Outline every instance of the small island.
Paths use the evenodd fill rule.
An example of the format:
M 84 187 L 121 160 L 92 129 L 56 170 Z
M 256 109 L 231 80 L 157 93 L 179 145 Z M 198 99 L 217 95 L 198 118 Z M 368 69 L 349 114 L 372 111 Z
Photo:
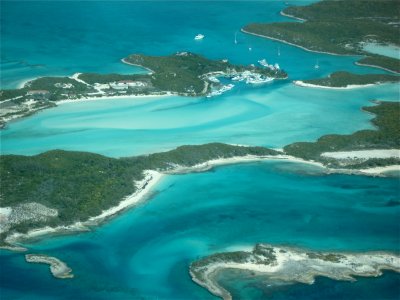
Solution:
M 204 287 L 211 293 L 225 300 L 233 299 L 229 292 L 217 282 L 217 276 L 221 271 L 232 269 L 247 271 L 251 271 L 254 275 L 263 278 L 266 283 L 266 285 L 273 280 L 278 280 L 290 283 L 301 282 L 299 283 L 313 284 L 316 276 L 322 276 L 337 280 L 343 280 L 352 281 L 357 280 L 352 276 L 375 277 L 382 275 L 382 270 L 391 270 L 396 272 L 400 272 L 400 257 L 394 254 L 378 252 L 356 253 L 328 252 L 318 252 L 302 249 L 264 244 L 258 244 L 250 251 L 243 251 L 220 253 L 209 256 L 194 262 L 190 266 L 190 274 L 194 282 Z
M 26 254 L 25 257 L 26 261 L 30 263 L 35 263 L 48 264 L 51 272 L 52 274 L 55 278 L 64 279 L 72 278 L 75 276 L 71 273 L 72 271 L 65 263 L 58 259 L 57 258 L 45 255 L 35 254 Z
M 395 73 L 400 73 L 400 59 L 386 56 L 375 53 L 368 52 L 365 46 L 375 44 L 400 46 L 399 37 L 400 31 L 398 26 L 400 3 L 396 1 L 374 1 L 341 0 L 337 1 L 321 1 L 305 6 L 291 6 L 284 9 L 281 14 L 287 17 L 295 18 L 297 22 L 261 23 L 254 23 L 246 25 L 242 30 L 243 32 L 283 42 L 310 51 L 338 55 L 361 55 L 365 56 L 356 64 L 380 68 Z
M 211 60 L 190 52 L 180 52 L 167 56 L 149 56 L 138 54 L 133 54 L 123 59 L 123 63 L 142 67 L 149 70 L 149 74 L 133 74 L 129 75 L 113 74 L 77 73 L 70 77 L 44 77 L 32 80 L 24 84 L 22 88 L 0 90 L 0 128 L 4 127 L 6 122 L 20 117 L 27 116 L 40 110 L 56 106 L 60 101 L 67 100 L 71 101 L 76 100 L 120 97 L 173 95 L 190 96 L 214 96 L 230 90 L 234 85 L 223 85 L 217 77 L 223 77 L 232 79 L 238 76 L 250 84 L 263 83 L 269 82 L 274 79 L 286 79 L 287 75 L 284 70 L 274 66 L 263 67 L 234 65 L 225 60 Z
M 294 84 L 305 87 L 325 88 L 340 89 L 348 89 L 362 87 L 366 86 L 386 83 L 399 82 L 400 80 L 400 76 L 384 74 L 356 74 L 348 72 L 340 71 L 342 72 L 335 72 L 331 74 L 325 78 L 306 80 L 298 81 L 294 81 Z

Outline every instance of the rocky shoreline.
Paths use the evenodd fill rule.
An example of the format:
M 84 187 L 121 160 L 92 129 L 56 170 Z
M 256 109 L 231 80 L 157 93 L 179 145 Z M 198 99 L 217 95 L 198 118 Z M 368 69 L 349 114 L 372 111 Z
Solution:
M 72 273 L 72 269 L 67 266 L 67 264 L 58 259 L 57 258 L 45 255 L 35 254 L 29 254 L 25 255 L 25 260 L 30 263 L 37 263 L 48 264 L 51 272 L 52 274 L 55 278 L 64 279 L 73 278 L 74 276 Z
M 250 271 L 256 275 L 264 277 L 266 282 L 273 280 L 278 280 L 290 283 L 298 283 L 313 284 L 316 276 L 322 276 L 336 280 L 355 281 L 354 276 L 371 277 L 376 277 L 382 275 L 382 270 L 391 270 L 396 272 L 400 272 L 400 256 L 391 253 L 379 252 L 354 253 L 336 252 L 318 252 L 309 250 L 283 246 L 276 246 L 265 244 L 258 244 L 250 251 L 243 251 L 220 253 L 204 258 L 191 264 L 190 269 L 190 274 L 193 281 L 207 289 L 211 293 L 225 300 L 232 300 L 231 294 L 217 282 L 217 276 L 222 270 L 232 269 Z

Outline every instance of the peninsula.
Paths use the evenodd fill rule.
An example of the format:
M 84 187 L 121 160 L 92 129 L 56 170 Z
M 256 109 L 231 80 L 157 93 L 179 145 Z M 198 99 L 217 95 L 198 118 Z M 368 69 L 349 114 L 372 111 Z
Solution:
M 135 157 L 115 159 L 92 153 L 63 151 L 57 150 L 46 152 L 35 156 L 1 155 L 0 170 L 2 177 L 0 220 L 0 242 L 2 246 L 9 246 L 16 238 L 29 231 L 34 231 L 33 237 L 39 234 L 38 229 L 43 229 L 47 233 L 58 231 L 85 230 L 87 225 L 94 225 L 106 217 L 116 213 L 140 200 L 159 177 L 159 172 L 183 171 L 187 168 L 194 167 L 194 171 L 207 169 L 207 162 L 218 159 L 256 157 L 273 157 L 281 152 L 261 147 L 254 147 L 236 146 L 217 143 L 194 146 L 182 146 L 170 151 Z
M 365 111 L 377 115 L 371 122 L 378 128 L 375 130 L 361 130 L 349 135 L 324 135 L 315 142 L 299 142 L 288 145 L 284 147 L 284 153 L 307 160 L 318 161 L 329 167 L 336 168 L 360 169 L 385 166 L 390 165 L 400 165 L 400 125 L 398 119 L 400 112 L 400 104 L 397 102 L 383 102 L 375 101 L 379 105 L 365 107 L 361 108 Z M 380 150 L 384 152 L 392 149 L 396 149 L 390 157 L 379 155 L 370 150 Z M 347 155 L 338 156 L 324 155 L 324 153 L 331 153 L 334 152 L 347 152 Z M 363 156 L 352 155 L 352 152 L 364 151 Z M 365 152 L 370 152 L 367 156 Z
M 400 82 L 400 76 L 385 74 L 356 74 L 348 72 L 340 71 L 342 72 L 335 72 L 331 74 L 326 78 L 310 79 L 311 80 L 293 81 L 297 85 L 306 87 L 325 88 L 342 89 L 346 89 L 362 87 L 371 85 L 387 83 L 396 82 Z
M 349 135 L 325 135 L 315 142 L 300 142 L 285 146 L 283 152 L 262 147 L 229 145 L 218 143 L 180 147 L 171 151 L 140 156 L 115 159 L 92 153 L 55 150 L 32 156 L 10 155 L 1 155 L 0 170 L 2 177 L 2 188 L 0 192 L 2 203 L 0 210 L 0 240 L 3 247 L 15 245 L 19 240 L 59 231 L 87 230 L 87 226 L 95 225 L 102 220 L 135 204 L 146 196 L 150 187 L 154 185 L 163 173 L 182 173 L 206 170 L 215 165 L 269 159 L 283 159 L 310 163 L 327 168 L 326 172 L 341 172 L 361 174 L 376 174 L 389 168 L 400 169 L 400 129 L 398 121 L 400 104 L 391 102 L 380 102 L 376 106 L 364 107 L 364 111 L 378 115 L 373 121 L 378 130 L 362 130 Z
M 51 272 L 54 277 L 57 278 L 62 279 L 73 278 L 72 270 L 63 262 L 57 258 L 45 255 L 33 254 L 26 254 L 25 257 L 26 261 L 30 263 L 37 263 L 48 264 Z
M 377 44 L 384 45 L 393 45 L 399 47 L 400 43 L 400 30 L 398 26 L 400 5 L 399 1 L 374 1 L 340 0 L 338 1 L 321 1 L 305 6 L 291 6 L 284 9 L 280 14 L 302 21 L 271 23 L 254 23 L 246 25 L 242 30 L 243 32 L 279 41 L 299 47 L 309 51 L 338 55 L 360 55 L 365 56 L 356 64 L 381 68 L 391 72 L 400 73 L 400 59 L 369 52 L 365 46 Z
M 274 282 L 282 281 L 288 284 L 297 282 L 309 284 L 312 284 L 317 276 L 322 276 L 337 280 L 343 280 L 352 281 L 357 280 L 352 276 L 375 277 L 382 275 L 382 270 L 392 270 L 396 272 L 400 272 L 400 257 L 394 254 L 377 252 L 357 253 L 325 252 L 318 252 L 282 246 L 274 246 L 266 244 L 258 244 L 250 251 L 243 251 L 220 253 L 215 254 L 194 262 L 190 266 L 190 274 L 194 282 L 206 288 L 209 292 L 226 300 L 232 299 L 231 294 L 217 282 L 217 278 L 218 274 L 224 271 L 233 269 L 252 272 L 253 276 L 261 277 L 266 284 L 273 284 Z
M 121 60 L 127 64 L 139 66 L 149 70 L 149 74 L 135 74 L 129 75 L 113 74 L 77 73 L 70 77 L 44 77 L 32 80 L 24 84 L 23 88 L 4 90 L 0 90 L 0 128 L 5 126 L 6 122 L 21 117 L 26 116 L 43 109 L 56 106 L 58 101 L 69 100 L 89 99 L 152 95 L 156 96 L 161 95 L 202 96 L 217 95 L 230 89 L 234 85 L 227 86 L 220 83 L 218 77 L 234 78 L 240 75 L 244 78 L 256 79 L 260 82 L 267 82 L 273 79 L 284 79 L 288 77 L 284 70 L 276 68 L 234 65 L 225 60 L 211 60 L 190 52 L 180 52 L 167 56 L 149 56 L 138 54 L 133 54 Z

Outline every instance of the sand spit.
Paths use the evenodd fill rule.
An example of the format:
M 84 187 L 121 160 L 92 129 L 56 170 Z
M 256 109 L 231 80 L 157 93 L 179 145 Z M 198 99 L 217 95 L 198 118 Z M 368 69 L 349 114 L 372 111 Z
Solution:
M 50 266 L 50 270 L 53 276 L 56 278 L 63 279 L 72 278 L 75 276 L 71 273 L 72 269 L 68 267 L 65 263 L 58 259 L 54 257 L 44 255 L 36 254 L 28 254 L 26 255 L 25 256 L 25 260 L 30 263 L 38 263 L 47 264 Z

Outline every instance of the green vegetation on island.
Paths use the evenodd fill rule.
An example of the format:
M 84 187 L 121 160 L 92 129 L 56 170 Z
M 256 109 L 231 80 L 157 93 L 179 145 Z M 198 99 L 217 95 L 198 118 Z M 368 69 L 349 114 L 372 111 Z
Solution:
M 85 96 L 89 93 L 95 91 L 92 87 L 68 77 L 41 77 L 28 82 L 20 89 L 11 89 L 1 90 L 0 95 L 0 104 L 7 100 L 17 97 L 22 97 L 11 101 L 16 103 L 20 103 L 28 99 L 56 101 L 61 99 L 78 98 Z
M 332 167 L 337 166 L 337 160 L 320 156 L 323 152 L 329 152 L 362 150 L 377 149 L 400 149 L 400 123 L 399 119 L 400 113 L 400 103 L 396 102 L 379 102 L 379 105 L 373 106 L 363 107 L 363 110 L 377 115 L 371 122 L 377 127 L 377 130 L 361 130 L 349 135 L 340 135 L 334 134 L 322 136 L 315 142 L 299 142 L 288 145 L 284 147 L 284 151 L 288 154 L 308 160 L 312 160 L 319 161 Z M 360 167 L 383 166 L 381 165 L 400 164 L 399 158 L 390 158 L 388 159 L 370 159 L 359 164 Z
M 203 287 L 216 296 L 225 300 L 233 298 L 230 292 L 221 281 L 221 272 L 228 272 L 238 278 L 258 278 L 257 282 L 270 286 L 271 281 L 282 282 L 288 284 L 301 283 L 313 284 L 316 277 L 323 276 L 335 280 L 352 280 L 355 276 L 374 277 L 382 275 L 382 270 L 392 270 L 400 273 L 398 262 L 399 257 L 396 253 L 374 252 L 355 253 L 333 252 L 320 252 L 285 246 L 276 246 L 265 244 L 257 244 L 252 251 L 243 251 L 219 253 L 204 257 L 191 263 L 189 271 L 193 281 Z M 241 272 L 232 272 L 236 270 Z
M 356 18 L 365 19 L 371 19 L 377 22 L 385 23 L 398 21 L 400 19 L 399 12 L 400 6 L 397 1 L 387 0 L 346 0 L 326 0 L 320 1 L 307 6 L 293 6 L 287 7 L 284 11 L 285 14 L 297 17 L 305 20 L 314 21 L 322 21 L 333 18 L 344 19 L 352 19 Z
M 149 56 L 134 54 L 127 57 L 123 61 L 128 64 L 138 65 L 152 70 L 151 74 L 133 74 L 129 75 L 117 74 L 106 74 L 88 73 L 78 74 L 72 77 L 43 77 L 28 82 L 20 89 L 0 90 L 0 128 L 4 127 L 5 123 L 13 119 L 33 113 L 41 109 L 53 106 L 54 101 L 70 99 L 70 100 L 100 97 L 138 95 L 157 95 L 169 93 L 173 93 L 185 96 L 201 96 L 208 95 L 214 90 L 223 87 L 217 80 L 210 80 L 209 76 L 233 77 L 246 71 L 257 76 L 281 79 L 287 78 L 287 74 L 278 68 L 267 68 L 252 66 L 243 66 L 230 64 L 227 60 L 211 60 L 196 54 L 188 52 L 180 52 L 167 56 Z
M 242 29 L 246 32 L 284 41 L 313 51 L 344 55 L 369 55 L 359 63 L 387 69 L 394 72 L 400 73 L 399 59 L 384 59 L 380 56 L 372 55 L 363 50 L 363 43 L 371 42 L 375 43 L 400 45 L 400 30 L 397 25 L 399 21 L 400 1 L 376 1 L 342 0 L 334 1 L 328 0 L 314 3 L 307 6 L 297 6 L 289 7 L 283 10 L 283 14 L 306 20 L 302 22 L 258 23 L 249 24 Z
M 356 74 L 343 71 L 335 72 L 329 75 L 328 77 L 324 78 L 307 80 L 303 80 L 304 83 L 320 86 L 329 87 L 346 87 L 350 85 L 362 85 L 382 83 L 391 82 L 396 82 L 400 81 L 400 76 L 384 74 Z
M 361 65 L 367 66 L 378 67 L 389 71 L 393 71 L 397 73 L 400 73 L 400 60 L 395 58 L 387 57 L 386 56 L 369 54 L 369 55 L 357 61 L 356 64 Z
M 35 207 L 42 205 L 48 208 L 57 210 L 58 214 L 48 218 L 30 218 L 24 221 L 12 223 L 8 231 L 24 232 L 30 229 L 46 226 L 69 225 L 78 221 L 85 221 L 89 218 L 100 214 L 104 210 L 117 205 L 123 197 L 130 195 L 138 189 L 133 182 L 143 179 L 143 170 L 155 170 L 166 171 L 174 168 L 179 165 L 189 167 L 212 159 L 251 155 L 275 155 L 279 152 L 261 147 L 250 147 L 236 146 L 217 143 L 195 146 L 183 146 L 171 151 L 135 157 L 115 159 L 92 153 L 55 150 L 33 156 L 5 155 L 1 156 L 0 164 L 1 184 L 1 206 L 14 208 L 29 203 L 39 203 Z M 6 238 L 4 232 L 1 239 Z
M 236 157 L 251 155 L 258 156 L 275 156 L 283 153 L 268 148 L 237 146 L 218 143 L 212 143 L 204 145 L 182 146 L 170 151 L 134 157 L 112 158 L 92 153 L 55 150 L 32 156 L 10 155 L 2 155 L 0 161 L 1 186 L 0 195 L 2 208 L 9 207 L 13 212 L 5 228 L 0 221 L 0 241 L 4 241 L 7 235 L 14 232 L 25 232 L 31 229 L 47 226 L 69 225 L 79 221 L 85 221 L 92 217 L 99 215 L 105 210 L 115 206 L 125 197 L 143 188 L 134 183 L 144 179 L 144 170 L 171 171 L 200 164 L 214 159 Z M 393 102 L 380 102 L 375 106 L 363 107 L 365 111 L 376 114 L 373 123 L 378 130 L 361 130 L 349 135 L 325 135 L 316 142 L 299 142 L 284 147 L 285 154 L 309 160 L 319 161 L 332 168 L 342 167 L 337 159 L 322 157 L 323 152 L 377 149 L 400 149 L 400 104 Z M 355 169 L 400 164 L 400 158 L 372 158 L 365 160 L 355 160 L 345 167 Z M 265 257 L 269 257 L 269 253 L 261 253 Z
M 210 60 L 195 54 L 187 52 L 181 52 L 174 55 L 164 57 L 140 55 L 138 54 L 131 55 L 124 59 L 125 62 L 142 66 L 151 70 L 155 73 L 151 75 L 151 79 L 154 86 L 161 90 L 174 92 L 182 94 L 195 95 L 203 95 L 210 91 L 211 87 L 207 84 L 210 83 L 204 75 L 211 73 L 220 73 L 228 76 L 245 71 L 249 71 L 271 77 L 284 79 L 288 75 L 282 70 L 272 70 L 268 68 L 264 68 L 252 66 L 246 66 L 234 65 L 225 60 Z

